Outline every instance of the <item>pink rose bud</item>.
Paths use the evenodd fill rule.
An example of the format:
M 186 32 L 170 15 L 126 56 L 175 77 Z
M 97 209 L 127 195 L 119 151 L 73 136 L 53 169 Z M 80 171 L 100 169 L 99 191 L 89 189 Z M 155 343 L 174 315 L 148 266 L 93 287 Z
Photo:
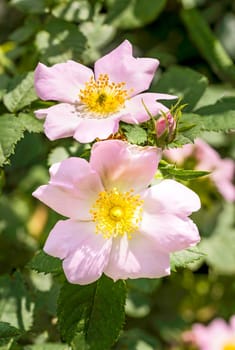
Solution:
M 157 142 L 160 147 L 169 143 L 173 140 L 175 136 L 176 126 L 176 121 L 173 115 L 172 115 L 169 110 L 168 112 L 163 114 L 156 122 L 156 130 Z

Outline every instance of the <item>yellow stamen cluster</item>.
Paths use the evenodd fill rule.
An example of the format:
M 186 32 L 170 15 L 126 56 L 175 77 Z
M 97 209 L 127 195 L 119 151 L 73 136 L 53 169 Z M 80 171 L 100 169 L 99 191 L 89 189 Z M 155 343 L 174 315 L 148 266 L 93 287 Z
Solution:
M 125 192 L 119 192 L 115 187 L 113 190 L 100 192 L 97 199 L 92 208 L 90 212 L 92 215 L 93 220 L 96 224 L 96 234 L 102 234 L 104 238 L 108 238 L 127 235 L 131 239 L 132 234 L 137 230 L 142 219 L 142 210 L 143 200 L 141 200 L 139 195 L 134 195 L 132 190 Z
M 235 340 L 226 344 L 224 345 L 222 350 L 235 350 Z
M 85 105 L 88 111 L 96 114 L 97 116 L 104 117 L 117 112 L 124 106 L 125 101 L 128 97 L 128 91 L 124 89 L 125 83 L 123 82 L 118 83 L 110 82 L 108 74 L 100 74 L 97 80 L 92 77 L 85 85 L 85 89 L 81 90 L 79 95 L 81 103 Z

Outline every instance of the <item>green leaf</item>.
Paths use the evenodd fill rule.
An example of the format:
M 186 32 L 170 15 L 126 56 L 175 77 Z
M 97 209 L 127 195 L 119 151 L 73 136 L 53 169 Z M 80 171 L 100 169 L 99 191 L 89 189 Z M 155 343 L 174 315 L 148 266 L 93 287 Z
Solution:
M 101 16 L 96 16 L 95 20 L 93 21 L 88 21 L 84 22 L 80 25 L 80 29 L 82 33 L 86 36 L 87 40 L 88 40 L 89 48 L 88 52 L 90 52 L 98 49 L 105 46 L 106 45 L 110 42 L 115 35 L 115 28 L 112 26 L 108 24 L 104 23 L 104 16 L 99 15 Z M 96 60 L 100 55 L 99 51 L 96 51 L 97 56 Z
M 36 0 L 38 1 L 32 0 L 11 0 L 10 3 L 10 4 L 14 6 L 18 9 L 24 12 L 29 13 L 36 13 L 34 14 L 44 13 L 46 8 L 46 0 Z
M 4 104 L 9 111 L 11 112 L 15 112 L 20 110 L 26 106 L 27 106 L 32 102 L 36 100 L 37 98 L 34 88 L 34 75 L 33 71 L 28 73 L 17 76 L 13 79 L 12 78 L 11 83 L 8 87 L 8 92 L 4 95 L 3 100 Z
M 197 104 L 195 110 L 199 110 L 198 109 L 209 105 L 213 105 L 217 102 L 223 98 L 231 97 L 235 97 L 235 90 L 232 86 L 225 84 L 213 84 L 215 85 L 210 84 L 205 91 L 203 95 Z
M 128 0 L 121 0 L 117 1 L 110 1 L 108 13 L 106 19 L 106 23 L 112 23 L 112 21 L 119 17 L 128 7 L 130 5 L 130 1 Z
M 200 250 L 206 254 L 205 259 L 208 265 L 210 266 L 218 273 L 226 275 L 233 274 L 235 273 L 235 239 L 234 216 L 234 203 L 226 203 L 224 206 L 224 210 L 221 211 L 216 223 L 216 227 L 212 234 L 209 238 L 203 239 L 200 245 Z
M 190 264 L 194 263 L 195 262 L 199 262 L 205 259 L 205 255 L 203 252 L 199 251 L 197 247 L 193 247 L 188 249 L 177 252 L 171 254 L 170 259 L 171 270 L 175 271 L 179 268 L 186 268 L 190 266 Z
M 166 4 L 166 0 L 151 1 L 139 0 L 119 1 L 121 0 L 109 0 L 108 2 L 111 9 L 108 13 L 107 21 L 117 27 L 125 29 L 131 29 L 141 27 L 153 21 L 157 18 L 164 8 Z M 119 15 L 117 17 L 115 13 Z
M 207 171 L 180 169 L 176 168 L 174 165 L 168 164 L 161 164 L 160 162 L 159 168 L 162 174 L 166 177 L 174 178 L 180 180 L 190 180 L 194 179 L 204 176 L 211 174 Z
M 18 328 L 22 331 L 28 331 L 31 327 L 33 321 L 33 317 L 34 305 L 28 290 L 25 285 L 22 275 L 18 271 L 12 276 L 2 275 L 0 278 L 0 321 L 9 322 L 13 326 Z
M 10 80 L 10 79 L 7 75 L 3 74 L 1 74 L 0 77 L 0 99 L 1 101 L 6 92 L 8 84 Z
M 57 147 L 52 150 L 48 157 L 48 165 L 50 166 L 55 163 L 60 162 L 63 160 L 68 158 L 69 156 L 69 154 L 65 147 L 59 146 L 61 147 Z
M 5 322 L 0 322 L 0 346 L 5 344 L 9 342 L 12 338 L 16 338 L 21 334 L 20 330 L 10 325 L 9 323 Z
M 215 235 L 213 237 L 206 239 L 205 238 L 201 244 L 202 251 L 206 254 L 206 259 L 205 259 L 209 266 L 210 266 L 218 273 L 226 275 L 235 273 L 235 232 L 227 231 L 221 232 L 221 234 Z
M 227 53 L 234 59 L 235 59 L 235 43 L 234 39 L 235 27 L 235 14 L 231 12 L 226 12 L 218 23 L 215 30 L 216 30 L 216 35 L 221 42 Z
M 198 119 L 202 125 L 203 130 L 214 131 L 227 131 L 235 128 L 235 97 L 226 97 L 221 99 L 212 105 L 202 107 L 194 112 L 200 116 L 194 118 Z
M 122 124 L 122 126 L 125 131 L 124 133 L 128 140 L 128 142 L 135 144 L 140 145 L 146 142 L 147 140 L 147 134 L 145 130 L 140 126 L 136 125 Z
M 191 8 L 187 9 L 181 9 L 181 17 L 186 28 L 193 42 L 200 52 L 202 56 L 209 64 L 214 72 L 223 80 L 228 81 L 235 82 L 235 67 L 232 60 L 228 55 L 218 39 L 214 35 L 209 25 L 204 18 L 200 12 L 195 8 Z
M 24 131 L 23 125 L 21 124 L 20 120 L 13 115 L 11 114 L 6 114 L 0 117 L 0 166 L 2 166 L 7 160 L 7 159 L 14 151 L 16 143 L 22 138 Z
M 27 265 L 30 268 L 40 273 L 53 273 L 57 274 L 62 272 L 62 264 L 60 259 L 50 256 L 43 251 L 39 251 L 32 259 Z
M 18 118 L 20 121 L 25 130 L 31 133 L 31 132 L 35 133 L 39 133 L 43 131 L 43 121 L 36 118 L 34 114 L 30 113 L 19 113 Z
M 79 349 L 100 350 L 108 350 L 119 336 L 124 320 L 124 307 L 126 294 L 126 290 L 124 282 L 120 280 L 114 283 L 112 280 L 105 276 L 103 276 L 96 282 L 85 286 L 73 285 L 66 282 L 61 291 L 58 303 L 58 316 L 62 337 L 69 343 L 73 342 L 80 345 Z
M 176 141 L 176 145 L 179 138 L 179 143 L 183 144 L 188 143 L 192 143 L 201 133 L 203 129 L 202 118 L 199 116 L 195 114 L 188 113 L 184 113 L 180 119 L 179 125 L 178 126 L 178 130 L 176 138 L 171 146 L 171 147 L 175 147 L 174 144 Z
M 140 328 L 132 328 L 132 329 L 125 331 L 121 336 L 115 349 L 118 350 L 160 350 L 162 349 L 158 340 L 151 335 L 144 331 Z
M 157 289 L 159 286 L 161 282 L 161 281 L 159 278 L 155 279 L 143 278 L 139 278 L 137 279 L 129 279 L 127 282 L 128 287 L 138 290 L 140 292 L 148 294 L 149 293 L 153 293 L 155 289 Z
M 26 18 L 25 22 L 22 27 L 16 29 L 9 37 L 10 40 L 15 41 L 18 43 L 22 43 L 30 39 L 40 27 L 40 23 L 39 19 L 35 16 L 27 18 Z
M 77 22 L 84 21 L 88 20 L 88 19 L 90 15 L 91 7 L 88 1 L 82 0 L 78 1 L 68 1 L 60 3 L 52 9 L 52 13 L 55 17 L 71 22 Z
M 24 346 L 24 350 L 67 350 L 71 349 L 65 344 L 57 343 L 43 343 L 45 344 L 40 344 Z
M 70 59 L 78 60 L 82 55 L 86 47 L 86 39 L 84 35 L 79 31 L 78 26 L 56 18 L 52 18 L 43 28 L 43 31 L 38 32 L 36 39 L 36 45 L 41 55 L 41 60 L 47 63 L 52 64 L 63 62 Z
M 167 93 L 178 96 L 180 98 L 182 98 L 181 104 L 187 104 L 183 111 L 191 111 L 195 106 L 203 94 L 207 87 L 208 83 L 207 78 L 201 74 L 189 68 L 183 67 L 173 66 L 167 70 L 167 72 L 163 74 L 157 83 L 152 86 L 151 90 L 156 90 L 162 93 Z

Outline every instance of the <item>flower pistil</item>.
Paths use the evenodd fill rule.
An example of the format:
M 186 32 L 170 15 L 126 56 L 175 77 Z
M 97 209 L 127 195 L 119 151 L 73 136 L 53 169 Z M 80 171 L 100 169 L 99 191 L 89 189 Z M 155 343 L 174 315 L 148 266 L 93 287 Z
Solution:
M 120 192 L 114 187 L 111 191 L 104 191 L 100 192 L 96 201 L 92 207 L 90 211 L 93 220 L 96 224 L 96 233 L 101 234 L 106 238 L 121 236 L 127 234 L 128 238 L 131 238 L 132 234 L 137 230 L 142 219 L 142 210 L 143 200 L 140 199 L 140 195 L 134 195 L 132 190 L 125 192 Z
M 233 341 L 228 343 L 227 343 L 223 346 L 223 350 L 235 350 L 235 342 Z
M 124 105 L 125 101 L 128 97 L 129 93 L 124 87 L 125 86 L 125 82 L 114 83 L 109 81 L 109 77 L 108 74 L 100 74 L 96 81 L 93 76 L 85 85 L 84 89 L 80 91 L 79 95 L 81 103 L 85 105 L 87 110 L 95 114 L 97 118 L 103 118 L 107 117 L 111 114 L 118 112 Z

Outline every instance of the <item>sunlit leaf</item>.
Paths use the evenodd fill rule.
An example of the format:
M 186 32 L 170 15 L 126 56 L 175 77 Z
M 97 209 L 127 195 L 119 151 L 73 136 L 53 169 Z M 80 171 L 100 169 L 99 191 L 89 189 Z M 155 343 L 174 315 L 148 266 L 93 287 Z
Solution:
M 167 70 L 156 84 L 152 86 L 152 91 L 157 91 L 163 93 L 168 93 L 177 96 L 182 99 L 180 103 L 188 105 L 183 109 L 184 112 L 193 110 L 193 109 L 203 94 L 208 84 L 207 78 L 201 74 L 187 67 L 183 67 L 173 66 Z
M 171 268 L 174 272 L 175 271 L 179 268 L 185 268 L 189 267 L 192 263 L 200 261 L 206 258 L 204 252 L 201 252 L 197 247 L 193 247 L 188 249 L 187 249 L 177 252 L 171 254 L 171 258 L 170 260 L 171 264 Z
M 19 119 L 14 116 L 15 115 L 10 114 L 6 114 L 0 117 L 0 166 L 4 164 L 7 160 L 7 159 L 14 151 L 15 146 L 18 141 L 22 138 L 24 132 L 24 128 Z
M 3 101 L 5 105 L 10 112 L 15 112 L 20 110 L 24 107 L 29 105 L 29 104 L 37 99 L 37 97 L 34 88 L 34 74 L 33 72 L 29 72 L 29 73 L 17 76 L 15 77 L 17 78 L 12 79 L 11 82 L 8 87 L 7 93 L 3 96 Z
M 147 134 L 145 130 L 141 127 L 137 125 L 133 125 L 123 124 L 122 126 L 125 131 L 125 135 L 130 143 L 137 144 L 141 144 L 147 141 Z
M 39 251 L 32 259 L 28 264 L 27 266 L 32 269 L 38 271 L 36 272 L 45 273 L 61 273 L 62 271 L 62 267 L 61 260 L 57 258 L 50 256 L 43 251 Z
M 166 0 L 151 1 L 139 0 L 132 0 L 128 1 L 124 0 L 109 0 L 108 2 L 110 5 L 110 11 L 108 14 L 107 20 L 110 24 L 112 22 L 116 26 L 125 29 L 129 29 L 141 27 L 155 20 L 164 8 L 166 4 Z
M 32 325 L 33 319 L 33 315 L 34 305 L 31 298 L 30 294 L 26 287 L 25 283 L 21 274 L 18 272 L 12 276 L 2 275 L 0 278 L 0 321 L 9 323 L 13 326 L 18 328 L 22 331 L 26 331 L 30 329 Z
M 11 0 L 10 3 L 17 8 L 22 11 L 28 13 L 43 13 L 45 12 L 46 4 L 46 0 L 36 0 L 38 1 L 32 0 Z
M 42 61 L 46 63 L 53 64 L 63 62 L 69 59 L 73 59 L 77 61 L 81 57 L 86 46 L 86 38 L 81 32 L 75 24 L 69 23 L 60 19 L 53 18 L 44 26 L 42 31 L 38 32 L 36 39 L 36 45 L 39 51 Z

